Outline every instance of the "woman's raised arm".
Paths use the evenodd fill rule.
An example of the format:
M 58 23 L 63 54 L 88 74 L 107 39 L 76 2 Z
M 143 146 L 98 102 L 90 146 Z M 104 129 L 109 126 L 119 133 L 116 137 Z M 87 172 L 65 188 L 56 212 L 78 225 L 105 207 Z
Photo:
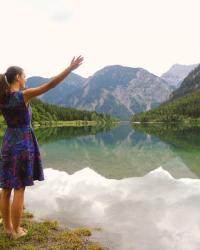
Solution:
M 82 64 L 83 58 L 84 57 L 79 56 L 76 60 L 74 56 L 69 66 L 59 74 L 51 79 L 50 81 L 41 85 L 37 87 L 31 88 L 26 89 L 22 91 L 24 95 L 24 99 L 25 103 L 28 103 L 31 98 L 38 96 L 44 93 L 53 88 L 57 85 L 72 71 L 77 68 Z

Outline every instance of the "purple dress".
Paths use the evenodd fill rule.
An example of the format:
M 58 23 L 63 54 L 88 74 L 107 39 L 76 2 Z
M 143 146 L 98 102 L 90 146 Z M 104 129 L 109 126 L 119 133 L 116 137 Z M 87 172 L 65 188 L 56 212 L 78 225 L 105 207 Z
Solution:
M 3 104 L 0 104 L 0 108 L 7 125 L 3 139 L 2 144 L 0 155 L 0 188 L 12 188 L 17 189 L 25 186 L 29 186 L 34 185 L 34 180 L 38 180 L 41 181 L 45 179 L 44 177 L 43 168 L 38 142 L 34 132 L 34 129 L 31 124 L 32 114 L 32 109 L 30 105 L 27 107 L 24 101 L 23 92 L 20 90 L 9 94 Z

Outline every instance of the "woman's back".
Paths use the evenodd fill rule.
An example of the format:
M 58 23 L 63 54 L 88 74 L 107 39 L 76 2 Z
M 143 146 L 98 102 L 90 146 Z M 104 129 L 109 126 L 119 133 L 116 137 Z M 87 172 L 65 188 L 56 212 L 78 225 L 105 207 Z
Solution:
M 13 127 L 17 127 L 32 126 L 31 123 L 32 113 L 32 109 L 30 105 L 27 107 L 24 101 L 23 92 L 19 90 L 19 91 L 12 92 L 7 96 L 6 97 L 3 104 L 0 104 L 0 109 L 8 127 L 13 128 Z

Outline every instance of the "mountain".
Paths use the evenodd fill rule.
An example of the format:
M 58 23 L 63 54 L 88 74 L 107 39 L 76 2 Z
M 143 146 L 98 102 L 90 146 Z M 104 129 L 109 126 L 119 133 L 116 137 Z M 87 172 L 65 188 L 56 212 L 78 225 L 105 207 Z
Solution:
M 142 68 L 135 68 L 118 65 L 110 65 L 101 69 L 87 79 L 73 73 L 66 77 L 59 85 L 40 96 L 39 97 L 42 101 L 53 104 L 61 105 L 67 107 L 71 107 L 82 110 L 94 111 L 103 113 L 107 113 L 111 115 L 119 118 L 122 120 L 129 120 L 132 115 L 136 113 L 151 109 L 158 106 L 161 103 L 168 99 L 170 94 L 175 89 L 166 82 L 166 81 Z M 27 87 L 33 87 L 37 86 L 49 80 L 48 78 L 36 77 L 32 77 L 27 80 Z
M 66 106 L 63 100 L 67 100 L 68 97 L 75 91 L 82 87 L 84 83 L 87 79 L 71 72 L 63 81 L 54 88 L 43 94 L 39 96 L 38 97 L 38 98 L 47 103 L 52 104 L 56 104 L 62 106 Z M 35 87 L 40 85 L 48 81 L 53 78 L 45 78 L 37 76 L 34 76 L 27 79 L 27 86 L 30 87 Z
M 194 68 L 183 81 L 178 89 L 177 89 L 170 94 L 169 100 L 166 101 L 171 101 L 184 96 L 193 92 L 198 91 L 196 90 L 200 89 L 200 64 Z
M 79 89 L 72 94 L 66 101 L 66 105 L 78 108 L 78 109 L 95 110 L 98 112 L 106 112 L 123 120 L 127 120 L 130 119 L 131 115 L 157 106 L 168 98 L 173 89 L 166 81 L 142 68 L 135 68 L 118 65 L 111 65 L 103 68 L 87 79 L 82 88 Z
M 176 64 L 174 64 L 168 71 L 161 75 L 161 79 L 162 78 L 166 81 L 171 85 L 177 88 L 178 87 L 179 87 L 184 78 L 199 64 L 186 65 Z
M 180 87 L 171 94 L 169 99 L 164 102 L 158 107 L 147 112 L 142 112 L 137 114 L 133 116 L 131 120 L 135 122 L 136 121 L 147 122 L 152 121 L 173 122 L 187 120 L 200 120 L 200 63 L 196 68 L 192 70 L 189 74 L 183 81 Z

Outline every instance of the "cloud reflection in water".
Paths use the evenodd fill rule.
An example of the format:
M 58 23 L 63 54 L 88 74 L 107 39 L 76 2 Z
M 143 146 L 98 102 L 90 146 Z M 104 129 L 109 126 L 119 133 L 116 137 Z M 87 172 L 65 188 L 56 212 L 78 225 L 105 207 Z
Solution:
M 92 239 L 103 243 L 112 249 L 121 250 L 190 250 L 199 250 L 200 240 L 200 180 L 187 178 L 175 179 L 165 170 L 161 166 L 142 177 L 136 177 L 126 178 L 119 180 L 105 178 L 90 168 L 87 167 L 70 175 L 63 171 L 55 170 L 51 168 L 44 169 L 46 181 L 40 182 L 36 181 L 34 186 L 26 188 L 25 197 L 25 206 L 33 212 L 36 218 L 41 219 L 47 218 L 56 219 L 62 224 L 71 227 L 85 226 L 94 227 L 102 227 L 102 231 L 93 231 Z

